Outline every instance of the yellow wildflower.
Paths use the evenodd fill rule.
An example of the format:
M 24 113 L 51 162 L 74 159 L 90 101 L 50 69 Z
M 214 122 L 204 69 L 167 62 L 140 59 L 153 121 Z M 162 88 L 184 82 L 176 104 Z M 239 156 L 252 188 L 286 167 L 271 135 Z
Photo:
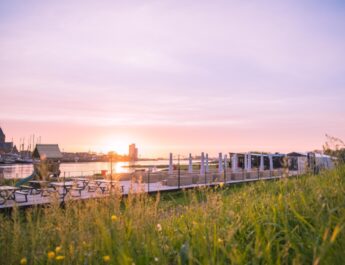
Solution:
M 55 252 L 58 253 L 62 250 L 61 246 L 57 246 L 55 249 Z
M 25 257 L 21 259 L 20 262 L 21 265 L 26 265 L 27 263 L 27 259 Z
M 221 244 L 224 242 L 221 238 L 218 238 L 218 243 Z
M 108 255 L 104 256 L 103 257 L 103 261 L 107 263 L 108 262 L 110 261 L 110 256 Z
M 116 215 L 112 215 L 111 217 L 111 221 L 114 222 L 116 222 L 118 218 L 117 217 Z
M 53 259 L 55 256 L 55 252 L 53 251 L 49 251 L 47 255 L 48 257 L 48 259 Z
M 61 255 L 58 256 L 57 255 L 55 259 L 58 261 L 64 260 L 65 257 Z
M 162 227 L 161 224 L 157 224 L 156 229 L 157 227 L 157 231 L 160 231 L 158 232 L 162 231 Z
M 222 188 L 224 186 L 224 182 L 220 182 L 222 183 L 219 183 L 219 187 Z

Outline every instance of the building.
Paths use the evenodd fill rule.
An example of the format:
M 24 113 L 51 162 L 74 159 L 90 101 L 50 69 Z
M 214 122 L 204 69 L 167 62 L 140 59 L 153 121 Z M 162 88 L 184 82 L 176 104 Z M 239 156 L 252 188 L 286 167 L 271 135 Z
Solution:
M 37 144 L 33 152 L 32 156 L 34 159 L 45 160 L 53 160 L 53 161 L 62 159 L 63 156 L 59 148 L 58 144 Z
M 33 152 L 32 157 L 33 159 L 38 160 L 41 162 L 39 163 L 34 163 L 34 170 L 38 178 L 36 179 L 45 180 L 50 178 L 48 177 L 54 176 L 52 177 L 57 177 L 59 176 L 61 172 L 59 168 L 60 164 L 60 160 L 64 157 L 63 156 L 57 144 L 37 144 Z
M 137 161 L 138 159 L 138 148 L 135 147 L 137 146 L 133 143 L 134 144 L 129 145 L 129 151 L 128 155 L 130 160 L 133 161 Z
M 10 152 L 14 153 L 18 153 L 18 151 L 16 147 L 13 143 L 14 142 L 6 142 L 6 137 L 1 127 L 0 128 L 0 153 L 10 153 Z

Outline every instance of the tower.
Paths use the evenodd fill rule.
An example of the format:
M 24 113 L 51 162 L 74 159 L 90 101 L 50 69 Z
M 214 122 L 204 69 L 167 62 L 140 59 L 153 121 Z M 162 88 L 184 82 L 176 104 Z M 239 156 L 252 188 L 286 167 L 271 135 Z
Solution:
M 135 147 L 137 146 L 133 143 L 134 144 L 129 145 L 129 151 L 128 155 L 130 160 L 133 161 L 139 160 L 138 159 L 138 148 Z

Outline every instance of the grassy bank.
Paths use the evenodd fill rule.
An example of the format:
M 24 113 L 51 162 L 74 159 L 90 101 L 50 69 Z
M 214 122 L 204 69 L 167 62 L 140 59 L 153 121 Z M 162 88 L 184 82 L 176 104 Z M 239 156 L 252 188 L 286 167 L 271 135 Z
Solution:
M 35 208 L 22 212 L 14 210 L 11 216 L 0 214 L 0 264 L 81 264 L 315 264 L 345 264 L 345 181 L 345 166 L 335 170 L 323 173 L 317 176 L 307 176 L 293 179 L 268 182 L 259 182 L 238 187 L 197 190 L 164 195 L 155 197 L 133 195 L 123 200 L 115 196 L 97 201 L 79 202 L 72 202 L 62 209 L 57 205 L 45 209 Z

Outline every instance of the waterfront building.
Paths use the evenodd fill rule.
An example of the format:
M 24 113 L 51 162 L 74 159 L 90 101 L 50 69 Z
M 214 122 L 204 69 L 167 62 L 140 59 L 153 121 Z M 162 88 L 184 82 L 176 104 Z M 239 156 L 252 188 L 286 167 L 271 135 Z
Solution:
M 18 151 L 16 147 L 13 142 L 6 142 L 6 137 L 1 127 L 0 128 L 0 153 L 10 153 L 10 152 L 14 153 L 18 153 Z
M 134 144 L 129 145 L 129 151 L 128 155 L 130 160 L 133 161 L 137 161 L 138 159 L 138 148 L 135 147 L 137 146 L 133 143 Z
M 38 163 L 34 163 L 34 169 L 37 179 L 43 180 L 47 180 L 51 176 L 55 177 L 59 176 L 61 172 L 59 168 L 60 164 L 60 160 L 64 157 L 63 156 L 59 148 L 58 144 L 37 144 L 34 150 L 32 155 L 33 159 L 41 161 Z

